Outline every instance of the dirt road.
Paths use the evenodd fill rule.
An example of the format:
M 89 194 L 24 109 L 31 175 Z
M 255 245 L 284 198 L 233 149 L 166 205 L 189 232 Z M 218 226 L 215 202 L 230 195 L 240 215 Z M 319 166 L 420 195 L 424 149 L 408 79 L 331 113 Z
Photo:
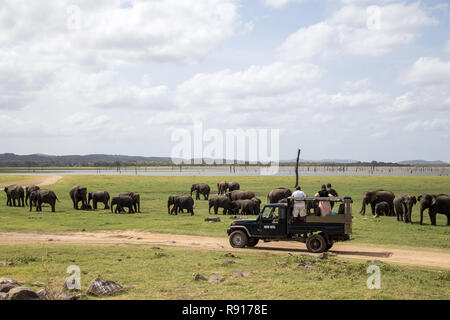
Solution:
M 49 176 L 31 176 L 28 178 L 24 180 L 20 181 L 14 181 L 6 182 L 2 183 L 3 186 L 12 185 L 10 184 L 15 184 L 24 186 L 33 184 L 38 186 L 41 187 L 55 184 L 57 182 L 63 178 L 62 176 L 58 175 L 51 175 Z M 0 191 L 3 191 L 4 187 L 0 187 Z
M 295 254 L 307 252 L 304 244 L 291 242 L 271 242 L 267 243 L 261 242 L 253 249 L 233 249 L 229 244 L 227 238 L 202 237 L 198 236 L 163 234 L 131 230 L 123 231 L 79 232 L 30 233 L 14 232 L 0 232 L 0 244 L 62 244 L 85 245 L 113 245 L 138 244 L 179 247 L 195 250 L 211 250 L 241 252 L 268 252 L 285 254 L 289 252 Z M 334 244 L 331 252 L 345 258 L 353 258 L 365 260 L 378 260 L 386 262 L 446 268 L 450 268 L 450 254 L 435 251 L 382 248 L 359 245 L 354 245 L 350 243 Z
M 50 185 L 52 185 L 59 181 L 59 180 L 63 178 L 62 176 L 54 175 L 50 176 L 45 176 L 43 180 L 37 184 L 40 187 Z

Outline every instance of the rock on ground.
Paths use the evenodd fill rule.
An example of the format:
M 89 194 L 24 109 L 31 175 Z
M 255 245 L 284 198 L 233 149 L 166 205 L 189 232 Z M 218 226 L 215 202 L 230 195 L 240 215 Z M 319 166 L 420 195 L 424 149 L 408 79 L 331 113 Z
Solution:
M 328 259 L 328 253 L 326 252 L 324 252 L 315 257 L 316 259 L 320 259 L 324 260 Z
M 0 285 L 5 284 L 13 284 L 19 286 L 21 285 L 15 280 L 10 278 L 3 277 L 1 278 L 0 279 Z
M 306 261 L 302 263 L 299 263 L 297 266 L 297 268 L 315 268 L 315 263 L 310 261 Z
M 221 264 L 226 265 L 234 264 L 237 263 L 233 260 L 226 260 Z
M 18 287 L 20 287 L 20 284 L 16 281 L 14 279 L 8 278 L 0 278 L 0 292 L 3 293 L 7 293 L 12 289 Z
M 79 295 L 71 295 L 73 294 L 62 292 L 64 293 L 59 294 L 56 298 L 58 300 L 79 300 L 81 296 Z
M 15 287 L 8 292 L 8 300 L 40 300 L 40 298 L 38 294 L 28 288 L 24 287 Z
M 200 280 L 204 281 L 208 280 L 202 275 L 197 273 L 195 273 L 193 274 L 194 280 L 198 281 Z
M 231 275 L 234 278 L 241 278 L 250 276 L 252 274 L 249 272 L 244 271 L 236 270 L 232 272 Z
M 214 273 L 210 275 L 208 282 L 213 283 L 220 283 L 225 282 L 226 278 L 218 274 L 214 274 Z
M 40 300 L 49 300 L 48 294 L 46 290 L 44 289 L 40 289 L 42 290 L 37 291 L 37 295 L 39 296 Z
M 45 283 L 38 281 L 36 281 L 32 283 L 32 285 L 40 287 L 44 287 L 45 285 Z
M 107 296 L 114 295 L 119 293 L 123 293 L 125 290 L 122 286 L 112 281 L 103 280 L 99 278 L 95 278 L 97 279 L 92 280 L 87 291 L 87 295 L 88 294 L 96 296 Z
M 215 217 L 213 218 L 205 218 L 205 220 L 203 221 L 208 222 L 214 222 L 218 223 L 216 222 L 221 222 L 221 219 L 219 217 Z

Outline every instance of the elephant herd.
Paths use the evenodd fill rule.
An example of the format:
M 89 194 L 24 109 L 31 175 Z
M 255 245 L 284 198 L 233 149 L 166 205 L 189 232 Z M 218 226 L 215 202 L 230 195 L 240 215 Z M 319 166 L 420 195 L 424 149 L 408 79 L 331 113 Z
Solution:
M 403 194 L 396 197 L 393 192 L 385 190 L 376 190 L 369 192 L 365 192 L 363 196 L 362 207 L 360 213 L 364 215 L 366 211 L 366 206 L 371 205 L 372 215 L 377 216 L 383 215 L 390 216 L 396 216 L 398 221 L 403 221 L 406 223 L 412 223 L 412 212 L 413 206 L 419 203 L 420 209 L 420 224 L 423 225 L 423 212 L 428 208 L 431 224 L 436 226 L 436 217 L 437 213 L 446 215 L 447 219 L 447 225 L 450 225 L 450 197 L 445 194 L 422 194 L 417 197 L 409 194 Z
M 258 214 L 260 211 L 261 200 L 255 197 L 255 194 L 249 191 L 244 190 L 240 190 L 240 184 L 236 182 L 221 182 L 217 184 L 218 190 L 218 196 L 209 200 L 209 197 L 211 190 L 210 186 L 204 183 L 194 184 L 191 187 L 190 195 L 169 196 L 168 201 L 168 214 L 174 214 L 183 213 L 185 210 L 192 215 L 194 215 L 194 200 L 192 196 L 193 192 L 196 191 L 196 200 L 200 200 L 200 195 L 203 195 L 204 199 L 209 202 L 209 213 L 211 213 L 211 208 L 214 208 L 214 212 L 216 215 L 221 207 L 223 210 L 223 214 Z
M 128 191 L 119 193 L 118 196 L 111 199 L 109 193 L 104 190 L 97 190 L 88 192 L 86 187 L 76 185 L 68 192 L 73 203 L 74 210 L 96 210 L 98 207 L 98 203 L 103 203 L 105 210 L 110 209 L 113 213 L 113 207 L 116 206 L 115 213 L 125 213 L 124 208 L 128 208 L 128 213 L 140 213 L 140 194 Z M 16 185 L 12 185 L 4 188 L 7 198 L 7 206 L 16 206 L 16 200 L 18 208 L 29 204 L 31 212 L 34 205 L 37 211 L 42 211 L 42 204 L 45 203 L 50 205 L 52 212 L 55 212 L 56 201 L 60 202 L 54 191 L 46 189 L 42 189 L 38 186 L 33 185 L 27 186 L 24 191 L 22 186 Z M 81 206 L 78 205 L 81 201 Z
M 25 189 L 21 186 L 17 185 L 11 185 L 4 188 L 4 193 L 5 191 L 7 197 L 7 201 L 6 205 L 9 206 L 25 207 L 29 202 L 30 206 L 30 210 L 31 212 L 33 204 L 36 208 L 36 211 L 42 211 L 42 204 L 45 203 L 50 204 L 52 212 L 55 212 L 56 201 L 59 201 L 56 195 L 52 190 L 42 189 L 38 186 L 33 185 L 29 186 L 28 185 Z
M 255 215 L 259 214 L 262 202 L 253 192 L 241 189 L 238 182 L 221 182 L 217 184 L 218 196 L 210 199 L 211 187 L 204 183 L 192 184 L 189 195 L 169 196 L 168 201 L 168 214 L 176 214 L 186 211 L 194 216 L 194 200 L 191 194 L 196 193 L 196 200 L 200 200 L 200 195 L 209 202 L 209 214 L 214 208 L 214 214 L 218 215 L 219 209 L 223 209 L 222 214 L 234 214 Z M 420 208 L 420 224 L 423 224 L 423 212 L 428 209 L 432 226 L 436 224 L 436 214 L 444 214 L 447 218 L 447 225 L 450 225 L 450 197 L 445 194 L 422 194 L 417 197 L 409 194 L 395 196 L 393 192 L 386 190 L 377 190 L 363 193 L 362 206 L 360 213 L 364 215 L 366 211 L 366 206 L 370 205 L 373 216 L 396 216 L 398 221 L 403 221 L 407 223 L 412 223 L 412 211 L 414 205 L 419 204 Z M 73 203 L 73 208 L 77 210 L 97 210 L 99 202 L 103 204 L 105 209 L 117 213 L 124 213 L 127 207 L 129 213 L 140 213 L 140 193 L 126 191 L 120 193 L 115 197 L 111 198 L 109 193 L 104 190 L 97 190 L 88 192 L 87 188 L 77 185 L 68 192 Z M 42 211 L 42 203 L 50 205 L 52 212 L 55 212 L 56 201 L 59 201 L 54 191 L 41 188 L 35 185 L 31 185 L 24 188 L 18 185 L 11 185 L 4 188 L 7 198 L 7 206 L 16 206 L 21 207 L 30 206 L 30 212 L 35 205 L 37 211 Z M 274 203 L 285 202 L 292 194 L 291 189 L 280 187 L 271 190 L 267 195 L 268 203 Z M 308 203 L 307 210 L 314 209 L 319 204 L 314 201 Z

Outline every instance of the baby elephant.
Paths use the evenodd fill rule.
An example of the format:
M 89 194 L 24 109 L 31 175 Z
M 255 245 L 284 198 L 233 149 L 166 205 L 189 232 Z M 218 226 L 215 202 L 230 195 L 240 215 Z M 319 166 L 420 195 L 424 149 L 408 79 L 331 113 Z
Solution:
M 56 201 L 59 201 L 56 195 L 52 190 L 40 189 L 30 193 L 29 199 L 30 201 L 30 211 L 32 211 L 33 202 L 36 206 L 36 211 L 42 211 L 42 203 L 46 203 L 50 205 L 51 207 L 52 212 L 55 212 L 55 207 Z
M 111 214 L 113 211 L 114 205 L 116 205 L 116 208 L 115 213 L 118 213 L 123 212 L 123 208 L 126 207 L 130 208 L 129 209 L 128 213 L 134 213 L 133 206 L 134 203 L 132 198 L 128 196 L 119 196 L 121 197 L 116 197 L 112 198 L 111 203 Z
M 390 207 L 388 203 L 386 202 L 381 202 L 377 204 L 375 208 L 376 216 L 374 217 L 378 217 L 381 215 L 383 215 L 388 216 L 390 212 Z
M 417 201 L 416 197 L 408 194 L 404 194 L 399 196 L 395 197 L 394 202 L 394 207 L 396 212 L 397 220 L 398 221 L 403 221 L 403 219 L 405 223 L 409 223 L 408 222 L 412 223 L 412 210 L 413 206 L 417 203 Z

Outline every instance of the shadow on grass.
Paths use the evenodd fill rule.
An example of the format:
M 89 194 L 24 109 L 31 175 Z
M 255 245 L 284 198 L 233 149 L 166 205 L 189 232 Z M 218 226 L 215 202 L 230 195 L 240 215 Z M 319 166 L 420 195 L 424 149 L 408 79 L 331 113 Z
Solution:
M 388 258 L 392 256 L 392 252 L 375 252 L 353 251 L 340 251 L 330 250 L 330 252 L 341 255 L 354 256 L 364 256 L 371 257 Z M 289 252 L 308 253 L 308 249 L 297 249 L 287 248 L 267 247 L 254 247 L 250 250 L 271 251 Z

